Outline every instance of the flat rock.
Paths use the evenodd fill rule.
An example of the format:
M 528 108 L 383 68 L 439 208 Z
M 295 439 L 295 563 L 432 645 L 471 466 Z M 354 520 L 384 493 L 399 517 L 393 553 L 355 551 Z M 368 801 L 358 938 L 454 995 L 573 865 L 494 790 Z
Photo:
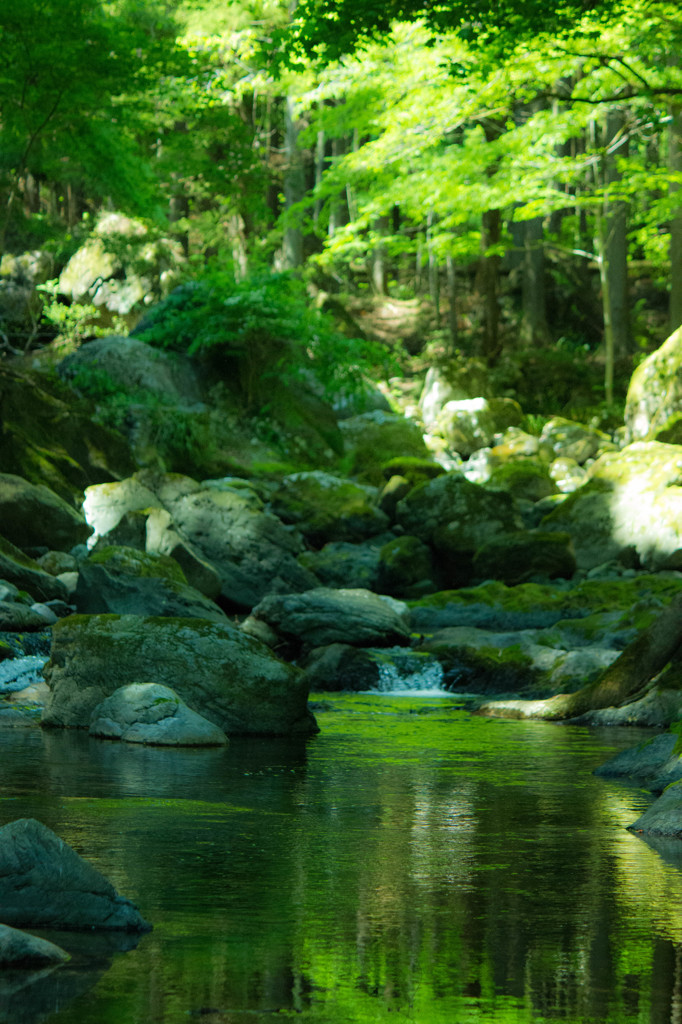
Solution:
M 131 902 L 118 894 L 110 882 L 47 827 L 34 819 L 18 819 L 0 828 L 0 903 L 4 923 L 19 928 L 27 927 L 72 930 L 95 929 L 141 932 L 152 929 Z
M 153 683 L 141 683 L 122 686 L 95 708 L 92 714 L 89 731 L 95 737 L 117 739 L 127 742 L 168 746 L 224 746 L 228 742 L 224 732 L 214 724 L 195 712 L 185 704 L 171 688 Z
M 271 595 L 263 599 L 253 612 L 253 618 L 262 620 L 279 634 L 309 649 L 339 643 L 355 646 L 389 646 L 408 643 L 409 629 L 406 622 L 407 609 L 403 602 L 362 589 L 338 589 L 320 588 L 301 594 Z

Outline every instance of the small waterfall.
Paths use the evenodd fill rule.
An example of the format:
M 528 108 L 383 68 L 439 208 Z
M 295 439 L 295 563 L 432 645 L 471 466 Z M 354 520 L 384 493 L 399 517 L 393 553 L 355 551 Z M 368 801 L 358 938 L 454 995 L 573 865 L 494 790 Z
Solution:
M 33 656 L 24 656 L 5 661 L 0 664 L 0 694 L 4 694 L 21 691 L 29 686 L 43 681 L 42 670 L 47 661 L 47 657 Z
M 381 692 L 398 694 L 407 693 L 414 695 L 418 693 L 430 694 L 446 692 L 443 687 L 443 666 L 433 657 L 413 652 L 407 652 L 403 649 L 394 649 L 378 661 L 379 672 L 377 689 Z

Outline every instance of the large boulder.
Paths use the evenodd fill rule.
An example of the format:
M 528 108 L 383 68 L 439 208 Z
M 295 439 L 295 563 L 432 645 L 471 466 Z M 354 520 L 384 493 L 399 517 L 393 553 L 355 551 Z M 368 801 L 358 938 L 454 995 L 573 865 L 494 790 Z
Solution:
M 343 420 L 340 425 L 346 451 L 344 459 L 349 474 L 369 483 L 378 485 L 384 483 L 383 465 L 397 457 L 410 456 L 428 460 L 428 453 L 420 427 L 413 421 L 398 414 L 373 411 Z
M 630 831 L 651 835 L 682 836 L 682 780 L 671 784 L 651 806 L 629 827 Z
M 319 548 L 331 541 L 357 542 L 382 532 L 388 527 L 389 519 L 376 505 L 376 488 L 364 486 L 320 471 L 310 471 L 285 476 L 272 498 L 271 508 L 286 523 L 293 524 L 311 544 Z
M 78 581 L 73 600 L 79 612 L 89 614 L 104 614 L 108 613 L 207 619 L 218 622 L 227 621 L 225 614 L 213 601 L 189 585 L 178 563 L 167 555 L 151 555 L 131 548 L 110 546 L 99 548 L 80 563 Z
M 45 601 L 54 600 L 66 600 L 68 596 L 67 589 L 62 581 L 41 569 L 37 562 L 27 556 L 18 548 L 0 536 L 0 580 L 11 584 L 21 590 L 26 591 L 36 599 Z
M 436 550 L 440 586 L 464 584 L 471 579 L 473 568 L 472 564 L 475 551 L 484 544 L 508 532 L 523 528 L 512 496 L 500 492 L 491 492 L 479 485 L 472 483 L 456 471 L 438 477 L 413 489 L 396 507 L 396 519 L 406 533 L 414 535 Z
M 682 441 L 682 327 L 679 327 L 660 347 L 641 362 L 633 373 L 627 393 L 624 416 L 628 437 L 631 441 L 644 440 L 656 440 L 678 444 Z
M 62 498 L 72 503 L 81 499 L 84 488 L 93 483 L 118 478 L 133 472 L 135 467 L 128 447 L 120 434 L 93 420 L 92 409 L 64 385 L 45 375 L 17 371 L 0 363 L 0 406 L 2 410 L 2 429 L 0 433 L 0 465 L 5 473 L 17 474 L 36 485 L 46 485 Z
M 184 260 L 182 248 L 176 240 L 151 238 L 147 227 L 141 222 L 117 212 L 108 212 L 100 216 L 93 233 L 68 261 L 59 278 L 59 291 L 77 302 L 88 301 L 117 315 L 128 315 L 135 309 L 167 294 L 178 281 L 178 269 Z
M 519 427 L 524 416 L 520 407 L 512 398 L 478 398 L 449 401 L 442 408 L 436 420 L 436 429 L 445 439 L 450 449 L 465 458 L 480 449 L 490 446 L 495 436 L 512 426 Z
M 184 475 L 143 471 L 126 480 L 91 487 L 86 491 L 84 511 L 98 538 L 105 537 L 120 524 L 126 514 L 138 512 L 146 516 L 146 543 L 148 552 L 171 554 L 191 576 L 194 587 L 213 598 L 221 594 L 225 601 L 241 610 L 248 610 L 269 592 L 304 591 L 317 585 L 317 579 L 296 560 L 305 547 L 300 533 L 264 508 L 261 500 L 250 488 L 238 486 L 228 479 L 206 481 L 202 484 Z
M 338 643 L 360 646 L 383 647 L 408 643 L 409 629 L 406 623 L 407 608 L 404 604 L 389 597 L 378 595 L 363 589 L 336 589 L 320 588 L 303 594 L 271 595 L 263 599 L 253 610 L 252 619 L 265 623 L 278 634 L 300 647 L 308 649 Z
M 654 442 L 636 442 L 620 451 L 603 455 L 589 468 L 589 481 L 570 495 L 542 521 L 541 528 L 551 532 L 567 532 L 572 536 L 578 567 L 589 570 L 612 559 L 628 560 L 655 571 L 682 566 L 682 487 L 680 483 L 681 451 L 678 446 Z
M 152 347 L 133 337 L 112 335 L 90 341 L 63 359 L 57 368 L 59 373 L 65 380 L 74 380 L 76 384 L 86 385 L 90 380 L 105 379 L 108 384 L 126 393 L 143 392 L 167 404 L 180 405 L 193 405 L 202 401 L 201 389 L 195 370 L 188 359 Z
M 34 819 L 18 819 L 0 828 L 0 904 L 3 922 L 13 927 L 27 927 L 72 930 L 116 930 L 143 932 L 152 929 L 131 902 L 118 894 L 110 882 L 48 828 Z
M 142 680 L 170 686 L 190 707 L 229 734 L 311 734 L 318 728 L 307 706 L 307 691 L 297 669 L 279 660 L 262 644 L 230 624 L 200 620 L 119 615 L 77 615 L 59 621 L 53 628 L 51 658 L 45 672 L 50 691 L 42 721 L 45 726 L 89 728 L 92 710 L 119 687 Z
M 302 538 L 298 532 L 286 526 L 273 513 L 255 508 L 248 497 L 233 490 L 207 487 L 174 499 L 169 497 L 165 501 L 176 529 L 217 571 L 221 580 L 221 593 L 224 600 L 239 609 L 250 609 L 267 594 L 305 591 L 317 585 L 317 579 L 297 562 L 297 557 L 303 550 Z
M 95 708 L 92 714 L 89 731 L 92 736 L 148 745 L 179 746 L 221 746 L 227 744 L 227 737 L 220 728 L 188 707 L 171 688 L 154 683 L 141 683 L 122 686 Z
M 67 550 L 87 539 L 91 531 L 82 514 L 46 486 L 31 483 L 22 477 L 6 473 L 0 473 L 0 522 L 3 536 L 20 548 L 48 547 L 59 550 Z
M 576 570 L 576 561 L 571 538 L 568 533 L 553 533 L 531 530 L 512 532 L 493 539 L 478 549 L 473 560 L 473 572 L 479 579 L 498 579 L 511 586 L 539 577 L 552 579 L 572 577 Z

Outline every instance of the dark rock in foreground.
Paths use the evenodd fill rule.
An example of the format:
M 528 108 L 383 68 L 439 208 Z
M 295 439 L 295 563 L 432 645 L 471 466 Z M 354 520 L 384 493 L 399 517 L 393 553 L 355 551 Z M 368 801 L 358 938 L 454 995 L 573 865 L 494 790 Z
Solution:
M 48 828 L 34 819 L 19 819 L 0 828 L 0 905 L 3 922 L 13 927 L 27 927 L 72 930 L 95 929 L 143 932 L 152 929 L 131 902 L 118 894 L 110 882 Z

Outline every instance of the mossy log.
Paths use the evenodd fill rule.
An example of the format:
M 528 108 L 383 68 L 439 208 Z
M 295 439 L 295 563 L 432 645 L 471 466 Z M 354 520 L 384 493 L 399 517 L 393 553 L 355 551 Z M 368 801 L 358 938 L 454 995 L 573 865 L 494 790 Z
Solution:
M 579 716 L 593 710 L 621 705 L 640 696 L 647 686 L 682 648 L 682 594 L 674 598 L 650 627 L 643 631 L 595 681 L 572 694 L 561 694 L 542 702 L 537 702 L 538 707 L 533 717 L 562 720 Z

